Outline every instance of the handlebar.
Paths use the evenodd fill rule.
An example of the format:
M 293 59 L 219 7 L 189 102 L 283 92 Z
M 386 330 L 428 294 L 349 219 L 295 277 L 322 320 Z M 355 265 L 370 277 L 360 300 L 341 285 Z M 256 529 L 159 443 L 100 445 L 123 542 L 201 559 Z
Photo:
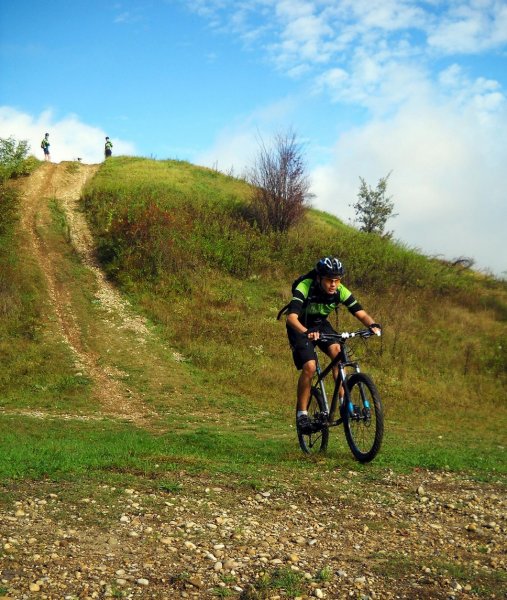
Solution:
M 335 334 L 324 334 L 324 333 L 319 336 L 319 341 L 325 341 L 323 342 L 334 340 L 341 342 L 351 338 L 358 337 L 365 339 L 375 335 L 379 336 L 382 334 L 373 332 L 369 329 L 362 329 L 352 332 L 343 332 Z

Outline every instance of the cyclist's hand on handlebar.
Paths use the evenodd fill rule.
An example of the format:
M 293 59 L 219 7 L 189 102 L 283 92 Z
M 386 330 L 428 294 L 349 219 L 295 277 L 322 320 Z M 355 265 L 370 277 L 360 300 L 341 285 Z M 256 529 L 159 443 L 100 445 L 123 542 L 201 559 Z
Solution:
M 318 340 L 320 336 L 320 332 L 318 328 L 316 327 L 312 327 L 314 328 L 308 328 L 306 332 L 308 339 L 316 341 Z
M 377 323 L 371 323 L 368 327 L 372 333 L 379 336 L 382 335 L 382 328 L 381 324 Z

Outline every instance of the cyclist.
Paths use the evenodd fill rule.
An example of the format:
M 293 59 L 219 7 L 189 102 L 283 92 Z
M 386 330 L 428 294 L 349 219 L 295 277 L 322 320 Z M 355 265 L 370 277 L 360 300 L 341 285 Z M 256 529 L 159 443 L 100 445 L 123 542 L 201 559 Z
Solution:
M 44 160 L 46 161 L 50 161 L 50 153 L 49 149 L 50 145 L 49 140 L 49 133 L 45 133 L 45 135 L 42 141 L 41 142 L 41 148 L 43 149 L 44 155 Z
M 106 137 L 105 140 L 105 150 L 104 148 L 105 155 L 106 160 L 107 158 L 112 156 L 112 149 L 113 145 L 109 137 Z
M 328 320 L 328 315 L 342 303 L 353 315 L 374 333 L 381 335 L 381 327 L 363 308 L 353 295 L 341 282 L 344 272 L 344 267 L 338 258 L 326 257 L 319 260 L 314 269 L 308 276 L 300 280 L 294 290 L 292 299 L 288 306 L 286 327 L 295 365 L 301 372 L 298 382 L 297 393 L 297 423 L 303 433 L 311 433 L 312 428 L 307 410 L 311 392 L 311 382 L 316 370 L 316 365 L 314 349 L 315 344 L 332 359 L 336 357 L 340 351 L 340 345 L 334 341 L 319 341 L 320 334 L 336 334 Z M 333 376 L 337 376 L 336 369 Z M 340 395 L 344 394 L 342 389 Z

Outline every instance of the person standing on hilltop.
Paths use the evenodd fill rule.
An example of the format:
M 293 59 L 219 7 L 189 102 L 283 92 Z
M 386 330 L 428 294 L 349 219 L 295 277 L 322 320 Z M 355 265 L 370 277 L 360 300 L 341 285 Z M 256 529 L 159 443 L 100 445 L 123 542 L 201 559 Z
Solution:
M 112 156 L 112 149 L 113 145 L 109 137 L 106 137 L 105 140 L 106 140 L 105 145 L 105 157 L 106 159 Z
M 312 427 L 307 410 L 311 393 L 311 382 L 316 371 L 315 348 L 315 344 L 332 359 L 340 353 L 340 345 L 335 341 L 327 341 L 323 342 L 319 340 L 321 334 L 336 334 L 328 320 L 329 314 L 342 304 L 364 325 L 377 335 L 381 334 L 382 328 L 363 308 L 353 295 L 341 282 L 344 272 L 344 268 L 340 260 L 334 257 L 324 257 L 318 261 L 314 269 L 294 282 L 293 287 L 293 296 L 290 302 L 279 314 L 287 314 L 286 326 L 288 338 L 296 368 L 301 371 L 297 388 L 297 424 L 303 433 L 311 433 Z M 339 396 L 343 395 L 343 389 L 339 389 Z
M 46 161 L 50 161 L 50 153 L 49 149 L 50 145 L 49 140 L 49 133 L 45 133 L 45 135 L 41 143 L 41 148 L 43 149 L 44 155 L 44 160 Z

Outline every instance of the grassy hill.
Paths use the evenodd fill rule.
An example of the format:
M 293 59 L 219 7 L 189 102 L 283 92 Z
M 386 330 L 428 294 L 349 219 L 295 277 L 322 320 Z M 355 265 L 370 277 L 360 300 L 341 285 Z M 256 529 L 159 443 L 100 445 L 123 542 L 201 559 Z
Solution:
M 241 468 L 254 457 L 272 464 L 300 459 L 292 424 L 297 374 L 293 366 L 283 323 L 275 320 L 278 309 L 288 301 L 292 279 L 311 268 L 320 255 L 338 255 L 347 267 L 344 282 L 384 327 L 383 339 L 355 347 L 356 355 L 378 384 L 386 409 L 386 440 L 375 465 L 404 469 L 414 466 L 471 470 L 486 478 L 507 470 L 505 455 L 507 335 L 507 294 L 506 283 L 426 257 L 411 248 L 356 231 L 329 214 L 310 209 L 304 221 L 286 235 L 262 234 L 247 220 L 250 187 L 243 181 L 183 162 L 120 157 L 106 161 L 84 191 L 81 205 L 92 228 L 103 268 L 134 306 L 152 322 L 156 336 L 183 359 L 177 364 L 166 364 L 161 354 L 159 371 L 152 370 L 148 353 L 134 365 L 120 344 L 104 338 L 98 352 L 117 352 L 120 369 L 127 372 L 147 403 L 166 414 L 166 420 L 182 436 L 155 442 L 144 432 L 135 432 L 133 445 L 141 444 L 130 459 L 119 450 L 119 462 L 150 460 L 151 451 L 193 455 L 191 461 L 222 468 L 233 455 Z M 69 351 L 54 336 L 40 272 L 27 251 L 26 234 L 17 222 L 4 216 L 1 240 L 2 365 L 0 372 L 3 406 L 61 411 L 93 406 L 92 382 L 82 373 L 73 373 Z M 60 245 L 68 263 L 59 270 L 59 277 L 79 295 L 82 315 L 96 302 L 86 290 L 87 278 L 69 244 L 67 220 L 57 200 L 50 198 L 52 221 L 49 233 Z M 101 332 L 90 314 L 83 329 L 91 346 L 100 338 Z M 357 323 L 345 310 L 331 320 L 338 329 L 355 328 Z M 61 472 L 53 457 L 39 469 Z M 350 459 L 340 435 L 338 460 Z M 89 448 L 84 445 L 82 460 L 87 465 Z M 107 457 L 115 456 L 105 439 Z M 16 472 L 5 467 L 5 477 Z M 69 163 L 69 172 L 80 167 Z M 75 441 L 73 428 L 68 437 Z
M 488 462 L 486 447 L 495 452 L 500 441 L 493 433 L 506 416 L 505 396 L 507 291 L 506 284 L 474 272 L 459 270 L 444 262 L 428 258 L 407 247 L 356 231 L 331 215 L 311 209 L 303 223 L 286 235 L 263 235 L 246 220 L 250 189 L 245 182 L 183 162 L 119 158 L 107 162 L 84 193 L 84 206 L 93 226 L 103 263 L 110 276 L 159 327 L 160 334 L 188 360 L 193 376 L 202 379 L 215 399 L 209 409 L 224 417 L 238 411 L 251 417 L 268 410 L 287 424 L 292 420 L 296 376 L 285 337 L 285 326 L 275 319 L 278 308 L 288 300 L 291 280 L 311 267 L 321 255 L 339 255 L 346 267 L 345 283 L 358 296 L 369 312 L 385 326 L 382 341 L 359 350 L 366 368 L 377 380 L 387 408 L 388 436 L 381 463 L 477 465 L 479 455 Z M 334 323 L 342 329 L 355 326 L 355 320 L 343 312 Z M 413 456 L 406 448 L 416 445 L 420 447 Z

